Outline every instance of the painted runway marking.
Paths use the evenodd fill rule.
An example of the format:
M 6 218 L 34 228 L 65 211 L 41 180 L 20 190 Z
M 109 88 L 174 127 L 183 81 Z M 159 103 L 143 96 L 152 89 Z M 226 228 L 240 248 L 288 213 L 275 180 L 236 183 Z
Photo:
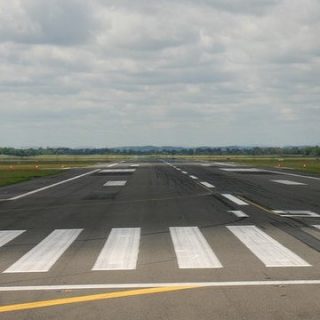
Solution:
M 248 172 L 253 173 L 258 172 L 256 173 L 263 172 L 269 172 L 267 171 L 262 169 L 252 168 L 221 168 L 220 170 L 226 171 L 229 172 L 244 172 L 244 173 Z
M 295 182 L 297 181 L 285 180 L 271 180 L 271 181 L 282 184 L 287 185 L 306 185 L 305 183 Z
M 127 182 L 126 180 L 119 180 L 117 181 L 108 181 L 103 185 L 107 187 L 110 186 L 125 186 Z
M 10 267 L 3 272 L 6 273 L 10 273 L 33 272 L 47 272 L 56 262 L 60 257 L 69 247 L 75 240 L 83 229 L 60 229 L 54 231 L 15 263 Z
M 243 218 L 241 217 L 248 217 L 248 215 L 242 211 L 240 210 L 230 210 L 229 212 L 233 213 L 235 216 Z
M 141 165 L 139 164 L 131 164 L 130 167 L 139 167 Z
M 208 188 L 215 188 L 215 186 L 207 182 L 203 182 L 205 181 L 199 183 L 203 184 L 202 185 Z
M 312 226 L 320 230 L 320 225 L 314 225 Z
M 223 196 L 234 203 L 238 205 L 244 206 L 249 204 L 247 203 L 235 196 L 230 194 L 222 194 L 222 196 Z
M 173 243 L 178 262 L 179 269 L 211 268 L 222 268 L 222 265 L 217 257 L 200 231 L 198 227 L 170 227 L 170 233 Z
M 297 255 L 261 230 L 255 226 L 251 225 L 245 226 L 226 226 L 249 250 L 268 267 L 304 267 L 311 265 L 305 261 Z
M 0 287 L 0 292 L 8 292 L 31 291 L 45 291 L 68 290 L 81 290 L 114 289 L 145 288 L 170 287 L 184 286 L 205 287 L 234 287 L 257 286 L 264 286 L 287 285 L 320 285 L 320 279 L 302 280 L 298 280 L 264 280 L 232 281 L 201 282 L 177 282 L 165 283 L 161 282 L 149 283 L 116 283 L 94 284 L 77 284 L 55 285 L 46 285 L 24 286 L 4 286 Z
M 24 230 L 3 230 L 1 231 L 0 232 L 0 247 L 4 246 L 6 244 L 14 239 L 26 231 Z
M 186 171 L 182 171 L 183 174 L 188 174 L 188 172 Z
M 195 180 L 199 179 L 199 178 L 193 175 L 189 175 L 189 177 Z
M 29 310 L 50 307 L 64 305 L 69 304 L 89 302 L 105 300 L 119 298 L 123 298 L 142 295 L 156 294 L 170 292 L 192 289 L 197 288 L 194 286 L 189 287 L 184 286 L 180 286 L 176 287 L 171 286 L 169 287 L 147 288 L 141 289 L 113 292 L 94 294 L 82 296 L 57 298 L 49 300 L 36 301 L 24 303 L 0 306 L 0 313 L 16 311 Z
M 314 212 L 307 210 L 273 210 L 272 212 L 279 215 L 283 217 L 304 217 L 309 218 L 316 217 L 320 217 L 320 215 Z
M 141 228 L 113 228 L 92 270 L 131 270 L 136 269 L 137 262 L 138 256 Z
M 101 172 L 99 173 L 131 173 L 136 171 L 136 169 L 104 169 L 99 171 Z
M 100 170 L 101 169 L 97 169 L 92 171 L 91 171 L 65 180 L 49 185 L 23 194 L 6 199 L 7 200 L 17 200 L 24 197 L 40 192 L 54 187 L 71 181 L 84 177 L 84 176 L 92 174 Z

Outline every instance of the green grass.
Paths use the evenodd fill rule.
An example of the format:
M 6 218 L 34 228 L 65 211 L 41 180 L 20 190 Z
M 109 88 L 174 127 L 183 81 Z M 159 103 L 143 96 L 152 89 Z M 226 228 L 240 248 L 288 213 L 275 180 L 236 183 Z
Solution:
M 58 173 L 62 171 L 60 170 L 53 170 L 25 169 L 20 169 L 14 168 L 16 169 L 0 169 L 0 186 L 2 186 L 21 182 L 29 180 L 35 178 L 40 177 L 57 174 Z
M 129 156 L 115 155 L 105 155 L 107 156 L 99 155 L 80 156 L 68 155 L 60 155 L 28 157 L 11 157 L 2 155 L 0 158 L 0 186 L 2 186 L 16 183 L 33 179 L 39 177 L 47 176 L 57 174 L 68 168 L 81 167 L 86 167 L 101 162 L 112 162 L 129 159 Z

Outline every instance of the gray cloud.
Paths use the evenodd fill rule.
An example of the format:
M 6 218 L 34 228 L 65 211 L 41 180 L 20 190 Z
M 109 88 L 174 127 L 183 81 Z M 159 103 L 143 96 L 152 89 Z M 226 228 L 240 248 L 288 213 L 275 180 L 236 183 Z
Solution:
M 320 88 L 320 3 L 316 0 L 266 0 L 262 1 L 244 0 L 231 1 L 213 0 L 132 1 L 82 0 L 57 0 L 46 2 L 39 0 L 0 0 L 0 145 L 43 145 L 92 146 L 140 144 L 222 145 L 229 144 L 305 144 L 320 143 L 320 108 L 319 104 Z

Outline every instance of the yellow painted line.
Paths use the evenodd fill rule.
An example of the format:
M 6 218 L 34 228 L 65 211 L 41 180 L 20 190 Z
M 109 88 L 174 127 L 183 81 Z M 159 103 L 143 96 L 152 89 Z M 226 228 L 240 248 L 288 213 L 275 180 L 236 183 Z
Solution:
M 39 301 L 1 306 L 0 309 L 0 313 L 26 310 L 57 306 L 62 305 L 69 304 L 102 300 L 120 298 L 143 295 L 160 293 L 176 291 L 190 289 L 200 287 L 198 286 L 177 286 L 173 287 L 161 287 L 142 289 L 121 291 L 90 295 L 73 297 Z
M 239 196 L 237 197 L 239 198 L 244 201 L 245 201 L 258 208 L 264 211 L 269 213 L 273 213 L 272 211 L 266 208 L 261 205 L 256 203 L 251 200 L 249 200 L 246 198 Z

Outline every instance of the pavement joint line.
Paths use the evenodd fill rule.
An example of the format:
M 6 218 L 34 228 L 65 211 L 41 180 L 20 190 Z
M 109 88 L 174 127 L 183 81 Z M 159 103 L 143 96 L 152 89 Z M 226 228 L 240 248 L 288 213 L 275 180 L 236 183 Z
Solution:
M 170 287 L 165 287 L 147 288 L 141 289 L 120 291 L 103 293 L 72 297 L 64 298 L 60 298 L 48 300 L 44 300 L 31 302 L 16 304 L 0 306 L 0 313 L 29 310 L 70 304 L 97 301 L 120 298 L 125 298 L 135 296 L 153 294 L 171 292 L 184 290 L 196 288 L 198 286 L 174 286 Z

